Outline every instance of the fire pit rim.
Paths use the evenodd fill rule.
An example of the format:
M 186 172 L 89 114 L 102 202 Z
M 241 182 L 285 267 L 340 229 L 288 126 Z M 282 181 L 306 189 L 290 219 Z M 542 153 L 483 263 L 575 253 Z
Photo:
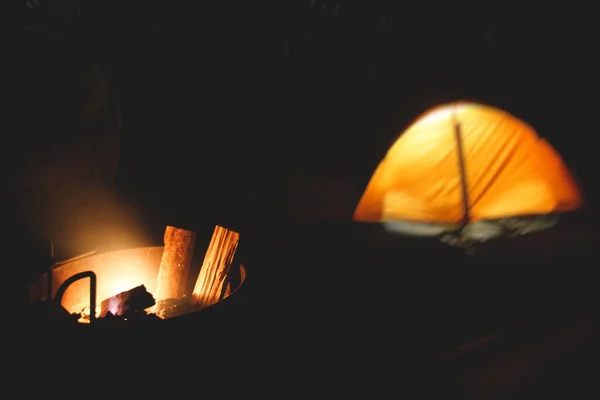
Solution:
M 166 247 L 163 245 L 151 245 L 147 246 L 130 247 L 112 250 L 88 252 L 65 260 L 59 260 L 52 264 L 51 270 L 53 273 L 53 281 L 52 296 L 54 296 L 58 287 L 69 278 L 57 279 L 55 273 L 60 271 L 66 267 L 72 266 L 72 264 L 83 260 L 87 260 L 112 254 L 122 252 L 131 252 L 147 250 L 149 252 L 161 250 L 159 255 L 162 255 L 162 251 Z M 48 296 L 47 282 L 48 272 L 51 271 L 46 271 L 37 277 L 29 286 L 29 301 L 31 305 L 37 302 L 46 300 Z M 235 265 L 240 267 L 240 280 L 238 285 L 232 289 L 227 297 L 212 305 L 206 308 L 210 309 L 230 299 L 233 294 L 237 293 L 246 282 L 248 273 L 247 269 L 243 264 L 239 262 Z M 166 319 L 163 321 L 179 319 L 183 317 L 189 317 L 205 309 Z M 96 272 L 101 266 L 85 268 L 81 269 Z M 152 266 L 158 273 L 158 265 Z M 78 272 L 74 271 L 69 276 Z M 99 304 L 98 299 L 97 295 L 97 303 Z

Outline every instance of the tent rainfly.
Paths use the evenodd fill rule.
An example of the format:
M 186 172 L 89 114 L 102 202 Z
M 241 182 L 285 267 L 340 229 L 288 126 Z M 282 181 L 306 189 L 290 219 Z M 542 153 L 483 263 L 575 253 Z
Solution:
M 438 235 L 448 232 L 461 232 L 462 236 L 478 241 L 509 234 L 521 234 L 546 228 L 555 224 L 558 215 L 577 209 L 581 203 L 581 193 L 560 156 L 548 142 L 540 138 L 533 128 L 509 113 L 492 107 L 474 103 L 460 102 L 434 108 L 420 117 L 402 133 L 391 147 L 375 171 L 354 213 L 354 221 L 385 223 L 388 230 L 415 235 Z

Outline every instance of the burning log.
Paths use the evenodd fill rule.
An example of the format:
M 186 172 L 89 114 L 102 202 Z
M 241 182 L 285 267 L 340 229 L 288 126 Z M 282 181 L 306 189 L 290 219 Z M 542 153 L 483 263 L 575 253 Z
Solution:
M 157 300 L 162 300 L 172 298 L 177 299 L 183 297 L 186 293 L 188 276 L 193 254 L 193 249 L 196 235 L 194 232 L 178 228 L 171 226 L 167 226 L 164 235 L 164 241 L 165 245 L 161 261 L 157 278 L 157 283 L 155 295 Z
M 118 294 L 101 302 L 101 308 L 100 317 L 102 318 L 111 314 L 115 316 L 125 316 L 132 313 L 141 312 L 147 308 L 154 306 L 156 303 L 154 297 L 146 289 L 144 285 L 139 286 Z
M 192 301 L 194 305 L 199 307 L 204 308 L 216 303 L 223 297 L 227 287 L 227 277 L 236 251 L 239 243 L 239 234 L 235 232 L 217 225 L 214 231 L 192 294 Z

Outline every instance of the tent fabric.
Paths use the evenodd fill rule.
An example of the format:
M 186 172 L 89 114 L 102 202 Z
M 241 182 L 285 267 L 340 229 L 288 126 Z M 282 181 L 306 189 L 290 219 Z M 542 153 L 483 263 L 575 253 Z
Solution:
M 459 165 L 457 127 L 459 125 L 463 152 L 470 222 L 481 220 L 494 220 L 516 216 L 542 215 L 572 211 L 581 205 L 581 196 L 573 178 L 559 155 L 548 142 L 540 138 L 532 127 L 508 113 L 493 107 L 472 103 L 454 103 L 436 108 L 424 114 L 403 132 L 391 147 L 375 171 L 355 211 L 354 221 L 377 222 L 402 220 L 451 224 L 460 223 L 464 217 L 461 170 Z

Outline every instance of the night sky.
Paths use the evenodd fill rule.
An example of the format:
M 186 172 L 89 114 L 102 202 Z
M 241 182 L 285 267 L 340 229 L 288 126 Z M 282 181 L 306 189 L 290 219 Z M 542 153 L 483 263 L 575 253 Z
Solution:
M 359 1 L 334 2 L 320 0 L 199 2 L 188 5 L 154 1 L 27 1 L 20 3 L 17 55 L 16 116 L 26 147 L 65 135 L 81 100 L 81 75 L 90 62 L 100 63 L 111 74 L 123 111 L 121 184 L 140 197 L 174 171 L 190 171 L 207 186 L 233 197 L 278 186 L 291 172 L 332 172 L 363 186 L 397 133 L 424 111 L 446 101 L 473 99 L 503 108 L 529 122 L 560 151 L 591 192 L 596 185 L 595 171 L 597 126 L 594 120 L 595 73 L 600 57 L 597 18 L 588 1 L 425 2 Z M 29 139 L 38 126 L 55 128 L 43 138 Z

